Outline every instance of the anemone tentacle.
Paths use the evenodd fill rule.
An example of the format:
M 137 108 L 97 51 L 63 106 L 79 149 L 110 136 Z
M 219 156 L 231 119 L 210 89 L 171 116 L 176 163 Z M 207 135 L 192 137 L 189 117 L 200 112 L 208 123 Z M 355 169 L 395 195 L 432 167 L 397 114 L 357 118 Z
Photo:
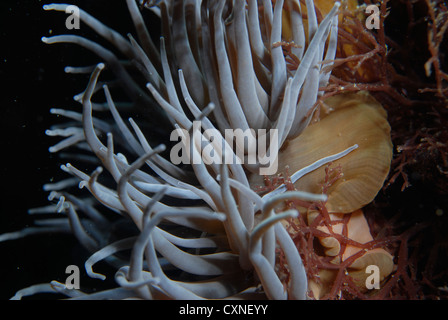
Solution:
M 17 295 L 50 290 L 66 293 L 73 298 L 155 298 L 163 296 L 184 299 L 225 298 L 259 294 L 276 299 L 306 299 L 307 281 L 300 255 L 280 220 L 297 215 L 297 211 L 274 212 L 276 205 L 288 199 L 299 198 L 306 201 L 323 201 L 325 196 L 302 192 L 286 192 L 282 187 L 262 198 L 252 190 L 247 176 L 263 167 L 263 163 L 208 164 L 202 156 L 203 144 L 210 144 L 221 158 L 237 159 L 232 143 L 247 156 L 250 146 L 226 141 L 225 129 L 255 129 L 249 132 L 257 143 L 257 129 L 278 129 L 280 143 L 268 146 L 268 154 L 278 153 L 284 142 L 298 135 L 309 123 L 321 87 L 327 84 L 336 46 L 339 1 L 319 24 L 312 0 L 306 0 L 308 28 L 303 27 L 303 10 L 298 0 L 276 1 L 274 6 L 268 1 L 243 0 L 165 1 L 142 1 L 126 0 L 138 37 L 126 38 L 84 11 L 80 11 L 81 21 L 93 29 L 132 63 L 124 64 L 113 51 L 79 35 L 59 35 L 42 39 L 46 44 L 69 43 L 79 45 L 97 54 L 102 61 L 95 66 L 65 68 L 68 73 L 92 71 L 91 76 L 85 91 L 75 99 L 82 104 L 83 112 L 58 109 L 50 111 L 74 121 L 48 130 L 47 134 L 65 138 L 49 151 L 87 149 L 98 159 L 90 176 L 69 163 L 61 168 L 81 181 L 79 187 L 88 189 L 95 199 L 105 207 L 99 210 L 97 203 L 82 202 L 68 191 L 59 191 L 73 185 L 72 180 L 48 187 L 64 204 L 66 219 L 83 245 L 93 252 L 86 264 L 87 273 L 92 277 L 104 278 L 92 270 L 93 264 L 122 250 L 132 248 L 131 258 L 117 270 L 116 279 L 120 288 L 90 295 L 80 291 L 70 293 L 60 284 L 32 288 Z M 111 81 L 99 82 L 104 69 L 110 70 L 133 102 L 155 110 L 188 140 L 189 152 L 205 161 L 180 167 L 173 164 L 163 155 L 164 147 L 154 143 L 145 122 L 131 117 L 127 123 L 123 117 L 134 109 L 121 107 L 125 102 L 114 102 Z M 85 220 L 96 225 L 108 220 L 102 213 L 106 209 L 134 223 L 139 230 L 135 236 L 104 245 L 109 234 L 103 228 L 91 236 L 84 230 Z M 293 50 L 301 62 L 295 71 L 289 70 L 281 46 L 283 13 L 288 8 L 293 37 L 299 46 Z M 158 13 L 164 29 L 159 51 L 152 41 L 137 4 Z M 276 242 L 285 254 L 291 273 L 291 280 L 285 287 L 275 269 Z M 304 170 L 312 170 L 355 149 L 349 148 Z M 45 10 L 65 11 L 67 4 L 44 5 Z M 91 101 L 98 92 L 104 93 L 107 102 L 101 104 Z M 111 114 L 107 120 L 95 115 L 105 110 Z M 26 234 L 30 229 L 21 233 L 0 238 L 4 240 Z M 191 274 L 188 281 L 181 280 L 180 273 Z M 200 121 L 201 128 L 194 128 L 193 121 Z M 60 231 L 67 231 L 65 222 L 59 226 Z M 214 130 L 213 140 L 208 130 Z M 143 78 L 147 83 L 137 82 Z

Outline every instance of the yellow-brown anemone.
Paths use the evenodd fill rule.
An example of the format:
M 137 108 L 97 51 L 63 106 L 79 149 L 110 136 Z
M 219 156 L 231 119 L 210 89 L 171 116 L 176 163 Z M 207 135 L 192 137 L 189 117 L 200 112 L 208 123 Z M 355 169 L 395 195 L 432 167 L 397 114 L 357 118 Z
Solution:
M 288 146 L 282 150 L 279 159 L 279 168 L 289 167 L 289 172 L 294 172 L 322 158 L 346 149 L 355 144 L 360 147 L 338 160 L 334 161 L 334 166 L 341 166 L 343 171 L 343 177 L 330 186 L 328 192 L 329 199 L 326 205 L 328 211 L 335 213 L 350 213 L 366 205 L 372 201 L 383 184 L 388 173 L 392 156 L 392 144 L 390 138 L 390 127 L 387 121 L 386 112 L 377 101 L 365 92 L 352 94 L 343 94 L 326 99 L 325 104 L 332 110 L 328 115 L 322 114 L 319 122 L 311 125 L 297 138 L 289 142 Z M 322 192 L 321 185 L 325 176 L 325 169 L 321 168 L 306 175 L 297 181 L 296 188 L 316 193 Z
M 332 166 L 340 169 L 341 176 L 328 185 L 328 172 L 324 166 L 307 174 L 294 183 L 294 189 L 317 193 L 326 193 L 329 199 L 323 206 L 327 221 L 317 225 L 317 229 L 322 232 L 318 238 L 326 257 L 335 257 L 331 260 L 332 264 L 344 266 L 345 272 L 361 291 L 366 291 L 366 280 L 369 275 L 365 269 L 370 265 L 378 266 L 380 282 L 391 273 L 394 267 L 393 256 L 384 249 L 373 246 L 369 248 L 361 246 L 374 241 L 362 208 L 373 201 L 378 192 L 382 187 L 389 171 L 392 158 L 392 145 L 386 111 L 369 93 L 362 91 L 351 94 L 341 94 L 325 99 L 319 115 L 315 116 L 318 120 L 310 125 L 296 138 L 284 145 L 279 155 L 279 170 L 286 170 L 285 177 L 313 163 L 318 160 L 337 153 L 357 144 L 358 148 L 347 155 L 333 162 Z M 328 294 L 334 283 L 338 270 L 327 268 L 320 268 L 317 276 L 310 279 L 309 288 L 314 298 L 321 298 Z M 322 16 L 326 16 L 334 1 L 315 1 L 316 8 Z M 355 46 L 345 43 L 339 49 L 339 54 L 345 56 L 357 54 Z M 302 208 L 302 212 L 307 212 L 307 222 L 310 226 L 316 217 L 323 214 L 322 210 L 313 210 Z M 347 9 L 355 15 L 358 8 L 356 0 L 346 1 Z M 290 28 L 286 19 L 283 25 L 283 36 L 288 42 L 290 37 Z M 293 239 L 297 234 L 297 226 L 289 229 Z M 252 177 L 252 183 L 261 184 L 260 177 Z M 344 18 L 353 19 L 343 15 L 339 16 L 340 24 Z M 344 32 L 353 33 L 353 30 L 347 27 Z M 372 72 L 370 67 L 369 70 L 358 70 L 358 72 Z M 343 265 L 352 257 L 350 265 Z M 343 237 L 353 244 L 342 241 Z
M 347 155 L 333 162 L 332 166 L 340 168 L 342 176 L 323 189 L 328 174 L 325 167 L 314 170 L 298 180 L 293 186 L 298 190 L 307 190 L 314 193 L 326 192 L 328 199 L 324 206 L 332 222 L 331 233 L 324 223 L 316 227 L 326 235 L 317 236 L 327 256 L 335 258 L 330 261 L 337 265 L 361 251 L 365 252 L 348 266 L 347 271 L 355 283 L 361 290 L 365 290 L 365 281 L 368 275 L 365 268 L 370 265 L 378 265 L 381 281 L 393 271 L 393 257 L 385 250 L 380 248 L 366 249 L 351 245 L 343 245 L 339 238 L 330 235 L 343 235 L 353 243 L 365 244 L 374 240 L 371 234 L 365 217 L 361 209 L 373 200 L 382 186 L 389 171 L 392 155 L 392 145 L 390 137 L 390 127 L 387 121 L 387 114 L 380 104 L 365 91 L 352 94 L 341 94 L 324 100 L 329 114 L 321 114 L 321 119 L 307 127 L 300 136 L 290 141 L 279 153 L 279 170 L 286 169 L 292 173 L 311 164 L 320 159 L 348 148 L 352 145 L 358 144 L 358 148 Z M 319 298 L 327 293 L 336 276 L 337 270 L 322 269 L 319 273 L 319 281 L 311 280 L 309 286 L 315 298 Z M 308 226 L 323 212 L 302 208 L 302 213 L 307 212 Z M 344 215 L 349 215 L 348 221 L 344 224 L 342 220 Z M 254 182 L 260 183 L 260 177 L 253 177 Z M 294 228 L 290 228 L 291 235 L 295 237 Z

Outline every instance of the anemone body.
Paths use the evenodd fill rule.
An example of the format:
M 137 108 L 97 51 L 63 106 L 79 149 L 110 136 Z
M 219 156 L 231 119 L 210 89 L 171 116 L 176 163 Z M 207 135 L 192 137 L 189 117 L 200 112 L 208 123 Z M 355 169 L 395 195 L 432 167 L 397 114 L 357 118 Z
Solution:
M 134 0 L 126 0 L 138 37 L 124 37 L 82 10 L 78 13 L 82 23 L 90 27 L 114 47 L 117 53 L 78 35 L 60 35 L 42 39 L 46 44 L 69 43 L 79 45 L 97 54 L 101 61 L 94 67 L 66 67 L 68 73 L 92 73 L 86 90 L 74 98 L 82 105 L 81 110 L 51 109 L 52 113 L 69 119 L 69 123 L 51 128 L 46 134 L 64 137 L 61 142 L 50 148 L 51 152 L 66 151 L 73 159 L 61 168 L 74 177 L 46 187 L 52 200 L 59 201 L 49 209 L 66 214 L 59 221 L 41 220 L 41 227 L 13 234 L 2 235 L 2 240 L 10 240 L 27 234 L 71 229 L 78 240 L 93 254 L 86 263 L 87 273 L 94 278 L 105 278 L 93 271 L 93 264 L 104 259 L 118 268 L 116 275 L 117 289 L 91 294 L 77 290 L 69 290 L 58 282 L 24 289 L 16 297 L 43 291 L 61 292 L 72 298 L 135 298 L 212 299 L 246 297 L 265 297 L 273 299 L 306 299 L 308 283 L 300 255 L 280 220 L 298 215 L 296 210 L 277 212 L 276 208 L 286 200 L 323 201 L 325 196 L 296 191 L 288 192 L 281 188 L 264 198 L 252 191 L 248 176 L 259 173 L 262 163 L 208 163 L 202 156 L 203 144 L 208 143 L 218 155 L 236 157 L 233 144 L 224 138 L 225 129 L 241 129 L 253 133 L 253 141 L 260 139 L 255 130 L 264 129 L 278 131 L 278 144 L 268 146 L 269 153 L 277 153 L 285 141 L 297 137 L 308 125 L 317 100 L 328 81 L 336 49 L 338 1 L 327 16 L 318 22 L 313 2 L 306 0 L 306 10 L 297 0 L 263 1 L 167 1 L 138 3 Z M 166 146 L 155 142 L 151 134 L 160 130 L 169 135 L 175 128 L 187 142 L 189 154 L 205 161 L 176 167 L 169 159 Z M 140 9 L 154 11 L 160 18 L 163 32 L 158 44 L 153 43 L 141 14 Z M 134 224 L 138 232 L 132 237 L 110 242 L 114 216 Z M 290 27 L 294 54 L 301 63 L 292 71 L 282 50 L 282 28 L 286 20 Z M 276 249 L 284 253 L 290 273 L 290 280 L 283 284 L 276 271 Z M 305 168 L 309 172 L 352 151 L 357 145 L 321 160 Z M 159 119 L 124 119 L 123 115 L 143 111 Z M 92 196 L 87 200 L 70 191 L 77 183 L 80 189 L 87 189 Z M 43 9 L 66 12 L 67 4 L 50 4 Z M 118 88 L 126 93 L 127 99 L 115 102 L 114 91 Z M 148 123 L 164 122 L 172 128 L 148 128 Z M 132 249 L 128 259 L 119 259 L 115 252 Z M 84 161 L 95 167 L 89 173 L 78 168 Z M 94 102 L 97 92 L 104 92 L 105 102 Z M 111 72 L 114 80 L 103 79 L 104 69 Z M 250 146 L 236 146 L 247 154 Z M 199 121 L 203 130 L 194 127 L 194 121 Z M 206 130 L 214 130 L 213 142 Z

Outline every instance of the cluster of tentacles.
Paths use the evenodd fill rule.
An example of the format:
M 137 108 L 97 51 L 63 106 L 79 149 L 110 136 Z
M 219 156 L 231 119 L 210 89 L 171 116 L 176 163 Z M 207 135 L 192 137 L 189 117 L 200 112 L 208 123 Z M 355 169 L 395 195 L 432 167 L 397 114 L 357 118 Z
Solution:
M 81 244 L 93 253 L 86 263 L 87 273 L 94 278 L 105 278 L 91 269 L 95 263 L 104 259 L 119 268 L 115 276 L 119 288 L 90 294 L 80 290 L 68 289 L 61 283 L 38 285 L 19 291 L 15 298 L 39 292 L 59 292 L 73 298 L 160 298 L 189 299 L 243 297 L 267 297 L 273 299 L 306 299 L 308 289 L 307 274 L 296 246 L 280 220 L 298 216 L 297 209 L 281 210 L 286 200 L 325 201 L 326 196 L 299 191 L 286 192 L 283 186 L 263 198 L 253 191 L 248 180 L 248 172 L 258 172 L 262 164 L 219 164 L 203 161 L 183 167 L 175 166 L 166 158 L 165 145 L 153 142 L 151 135 L 154 129 L 135 119 L 123 120 L 122 115 L 145 110 L 169 124 L 188 141 L 190 155 L 201 157 L 204 143 L 212 144 L 221 158 L 231 152 L 231 159 L 237 156 L 222 134 L 225 129 L 277 129 L 279 140 L 276 151 L 289 139 L 296 137 L 307 127 L 322 87 L 328 82 L 337 44 L 337 12 L 340 5 L 337 1 L 330 13 L 318 23 L 313 1 L 306 1 L 307 29 L 304 28 L 304 10 L 299 1 L 262 1 L 260 6 L 256 1 L 162 1 L 158 3 L 139 3 L 159 15 L 163 29 L 159 52 L 150 37 L 137 2 L 126 0 L 139 39 L 127 39 L 82 10 L 78 13 L 81 21 L 107 40 L 126 58 L 125 62 L 110 50 L 90 40 L 77 35 L 61 35 L 42 39 L 46 44 L 70 43 L 79 45 L 97 54 L 104 62 L 91 67 L 67 67 L 67 73 L 92 73 L 86 90 L 74 98 L 82 104 L 82 112 L 52 108 L 51 113 L 71 120 L 47 130 L 47 135 L 65 137 L 61 142 L 50 148 L 50 152 L 71 151 L 71 162 L 61 168 L 75 178 L 44 186 L 50 193 L 50 200 L 59 202 L 48 208 L 33 209 L 33 214 L 45 211 L 65 213 L 63 218 L 38 220 L 39 226 L 0 236 L 3 241 L 31 234 L 72 231 Z M 289 21 L 297 45 L 292 50 L 301 63 L 293 70 L 288 69 L 282 47 L 276 44 L 282 42 L 283 5 L 288 6 Z M 139 229 L 135 236 L 109 243 L 114 216 L 130 221 Z M 355 145 L 334 155 L 323 158 L 297 172 L 295 179 L 349 153 L 358 146 Z M 289 271 L 288 282 L 283 282 L 276 270 L 277 249 L 281 251 Z M 111 89 L 118 85 L 136 106 L 114 101 Z M 93 198 L 83 199 L 67 191 L 78 184 L 81 189 L 88 189 Z M 112 72 L 116 82 L 99 82 L 104 69 Z M 45 10 L 67 11 L 67 4 L 44 5 Z M 128 249 L 132 251 L 128 261 L 122 261 L 115 253 Z M 167 274 L 173 269 L 190 276 L 181 280 Z M 215 129 L 221 135 L 212 141 L 206 129 Z M 106 103 L 94 102 L 94 95 L 105 95 Z M 203 131 L 196 132 L 192 121 L 200 121 Z M 96 167 L 87 172 L 79 167 Z

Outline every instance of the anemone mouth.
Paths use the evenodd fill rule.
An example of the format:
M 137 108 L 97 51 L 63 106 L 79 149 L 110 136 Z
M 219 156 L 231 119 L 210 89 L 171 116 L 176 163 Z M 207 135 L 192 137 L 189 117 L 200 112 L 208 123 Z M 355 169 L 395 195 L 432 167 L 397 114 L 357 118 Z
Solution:
M 336 49 L 338 21 L 337 14 L 340 3 L 336 2 L 328 15 L 318 21 L 313 2 L 306 0 L 306 11 L 298 1 L 247 1 L 213 1 L 139 2 L 126 0 L 138 36 L 127 39 L 79 8 L 79 18 L 113 46 L 126 61 L 104 46 L 75 34 L 42 37 L 45 44 L 65 43 L 76 44 L 93 52 L 103 61 L 91 67 L 68 67 L 65 72 L 91 74 L 86 90 L 74 97 L 82 106 L 82 110 L 51 109 L 52 113 L 70 120 L 67 124 L 51 127 L 46 134 L 63 138 L 49 151 L 70 153 L 70 161 L 61 169 L 74 177 L 45 187 L 57 203 L 51 209 L 65 214 L 57 223 L 44 219 L 39 223 L 44 227 L 1 236 L 0 240 L 8 240 L 28 234 L 71 229 L 77 240 L 93 254 L 84 265 L 90 278 L 105 279 L 92 268 L 98 261 L 106 260 L 119 268 L 115 276 L 119 288 L 90 295 L 55 282 L 20 292 L 17 296 L 48 290 L 62 293 L 74 298 L 112 298 L 135 297 L 147 299 L 166 297 L 177 299 L 238 298 L 304 299 L 307 295 L 307 278 L 300 254 L 280 220 L 298 216 L 297 210 L 278 210 L 288 198 L 311 202 L 326 201 L 326 195 L 280 189 L 262 198 L 251 189 L 248 174 L 262 169 L 261 160 L 251 164 L 244 161 L 251 149 L 241 141 L 226 141 L 224 131 L 230 129 L 245 131 L 256 142 L 262 136 L 254 134 L 255 130 L 274 130 L 279 141 L 267 144 L 264 155 L 277 154 L 284 142 L 300 135 L 308 125 L 321 91 L 328 81 Z M 175 131 L 192 158 L 197 154 L 202 161 L 176 166 L 168 155 L 166 145 L 154 141 L 144 119 L 130 118 L 126 122 L 122 116 L 142 109 L 144 105 L 154 111 L 147 120 L 157 124 L 159 117 Z M 289 15 L 295 54 L 300 63 L 296 69 L 290 70 L 281 47 L 283 14 Z M 159 50 L 149 37 L 138 4 L 159 15 L 163 29 Z M 136 235 L 109 243 L 113 215 L 133 223 L 139 229 Z M 235 160 L 234 146 L 243 152 L 243 164 L 207 162 L 203 155 L 204 143 L 222 158 L 226 155 Z M 353 151 L 358 145 L 352 145 L 320 159 L 305 170 L 312 171 Z M 283 253 L 291 274 L 288 283 L 283 283 L 276 270 L 276 251 L 278 247 Z M 87 189 L 94 198 L 83 200 L 68 189 L 77 185 L 82 189 Z M 115 99 L 115 85 L 121 88 L 134 105 Z M 43 9 L 66 12 L 68 4 L 48 4 Z M 131 249 L 130 257 L 123 261 L 115 253 Z M 185 280 L 170 273 L 172 269 L 192 276 Z M 113 74 L 116 83 L 102 78 L 106 70 Z M 81 170 L 86 159 L 91 171 Z M 102 103 L 95 100 L 99 94 L 104 96 Z

